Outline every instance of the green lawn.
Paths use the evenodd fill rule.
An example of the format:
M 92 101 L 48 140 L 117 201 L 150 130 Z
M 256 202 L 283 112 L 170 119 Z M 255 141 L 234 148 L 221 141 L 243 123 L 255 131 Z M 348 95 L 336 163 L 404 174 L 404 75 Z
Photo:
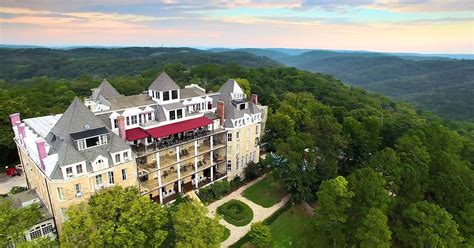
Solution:
M 266 208 L 270 207 L 279 202 L 286 195 L 286 191 L 281 183 L 272 179 L 270 176 L 266 176 L 264 179 L 256 183 L 248 188 L 243 192 L 243 196 L 257 204 L 261 206 Z
M 230 200 L 217 208 L 217 213 L 223 216 L 224 220 L 233 225 L 238 226 L 244 226 L 248 224 L 253 218 L 253 212 L 251 208 L 246 204 L 238 200 Z
M 305 210 L 300 204 L 296 204 L 283 213 L 270 225 L 272 233 L 272 239 L 273 241 L 271 247 L 311 247 L 308 242 L 307 238 L 310 234 L 310 229 L 309 225 L 311 221 L 312 216 L 308 214 Z
M 297 204 L 292 206 L 278 216 L 270 225 L 272 236 L 272 244 L 268 247 L 302 247 L 300 248 L 312 247 L 308 237 L 312 236 L 311 233 L 310 224 L 312 216 L 307 213 L 301 205 Z M 257 247 L 251 243 L 250 243 L 248 235 L 247 235 L 230 247 L 251 248 Z

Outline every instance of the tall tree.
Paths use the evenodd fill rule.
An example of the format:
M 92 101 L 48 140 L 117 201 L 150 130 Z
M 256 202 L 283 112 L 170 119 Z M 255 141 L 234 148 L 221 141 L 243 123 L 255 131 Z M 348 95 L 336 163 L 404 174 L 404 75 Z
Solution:
M 146 196 L 140 196 L 137 188 L 133 187 L 127 188 L 113 187 L 92 196 L 88 201 L 69 208 L 67 212 L 68 220 L 63 224 L 61 239 L 61 245 L 65 247 L 159 247 L 166 238 L 167 232 L 163 227 L 167 220 L 166 210 L 161 205 L 151 202 Z
M 357 238 L 360 247 L 369 248 L 386 248 L 391 247 L 391 232 L 388 225 L 388 219 L 386 215 L 380 210 L 376 208 L 371 208 L 367 213 L 362 219 L 355 233 L 355 237 Z
M 172 222 L 176 238 L 175 242 L 177 247 L 218 247 L 224 236 L 224 227 L 219 224 L 217 219 L 212 219 L 206 216 L 207 212 L 207 208 L 197 202 L 187 201 L 177 205 L 176 211 L 172 214 Z
M 4 201 L 0 203 L 0 247 L 7 247 L 14 243 L 21 243 L 24 236 L 24 232 L 35 224 L 39 221 L 41 217 L 41 213 L 38 205 L 34 204 L 24 208 L 14 208 L 11 201 Z
M 322 242 L 324 246 L 341 247 L 346 245 L 346 239 L 344 230 L 348 217 L 347 211 L 351 204 L 351 199 L 355 194 L 348 189 L 348 183 L 344 177 L 340 176 L 330 180 L 323 181 L 317 194 L 318 202 L 318 206 L 315 211 L 315 215 L 314 224 L 318 239 L 315 241 L 315 245 L 321 245 Z
M 391 199 L 388 192 L 385 188 L 386 183 L 382 176 L 372 169 L 370 168 L 363 168 L 357 170 L 348 177 L 349 189 L 356 195 L 352 200 L 352 205 L 351 209 L 354 215 L 364 217 L 371 208 L 376 208 L 385 213 L 387 212 Z
M 397 236 L 406 246 L 427 247 L 459 247 L 463 240 L 458 231 L 458 224 L 452 219 L 452 215 L 442 208 L 435 204 L 424 201 L 420 201 L 409 205 L 402 213 L 401 225 L 396 227 Z
M 251 225 L 251 229 L 249 233 L 250 239 L 251 237 L 251 242 L 258 247 L 264 247 L 269 246 L 272 240 L 271 231 L 270 227 L 266 225 L 261 222 L 256 222 Z
M 401 167 L 400 160 L 395 150 L 391 148 L 387 147 L 379 151 L 372 155 L 369 159 L 364 165 L 364 167 L 369 167 L 373 169 L 378 173 L 382 175 L 386 182 L 386 188 L 392 193 L 398 194 L 399 185 L 401 176 Z

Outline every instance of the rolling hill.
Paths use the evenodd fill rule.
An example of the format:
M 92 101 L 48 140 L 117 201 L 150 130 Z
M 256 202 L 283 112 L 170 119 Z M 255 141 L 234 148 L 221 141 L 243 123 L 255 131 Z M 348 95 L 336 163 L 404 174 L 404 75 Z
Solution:
M 207 63 L 222 64 L 236 64 L 246 67 L 264 67 L 281 66 L 281 64 L 268 58 L 240 51 L 230 51 L 214 52 L 190 48 L 157 48 L 134 47 L 130 48 L 92 48 L 58 49 L 41 48 L 29 49 L 14 49 L 0 48 L 0 78 L 11 84 L 20 80 L 40 76 L 46 76 L 53 78 L 73 79 L 85 75 L 89 75 L 102 77 L 107 76 L 132 76 L 137 75 L 147 70 L 154 69 L 168 63 L 180 63 L 188 66 Z

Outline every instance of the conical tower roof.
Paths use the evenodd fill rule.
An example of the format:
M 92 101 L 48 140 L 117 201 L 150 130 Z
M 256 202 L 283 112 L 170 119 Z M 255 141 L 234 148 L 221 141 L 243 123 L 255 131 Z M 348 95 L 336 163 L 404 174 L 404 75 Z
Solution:
M 177 90 L 181 88 L 176 84 L 176 83 L 167 73 L 163 71 L 154 81 L 149 87 L 148 89 L 156 91 L 162 91 Z

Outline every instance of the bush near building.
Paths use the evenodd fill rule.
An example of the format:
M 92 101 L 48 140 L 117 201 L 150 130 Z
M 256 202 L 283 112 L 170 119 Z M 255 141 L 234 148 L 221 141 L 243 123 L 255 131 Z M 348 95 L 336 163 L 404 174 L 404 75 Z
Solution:
M 223 216 L 224 220 L 233 225 L 238 226 L 244 226 L 251 222 L 253 218 L 253 212 L 251 208 L 246 204 L 238 200 L 230 200 L 217 208 L 217 213 Z
M 200 189 L 198 194 L 201 200 L 205 203 L 210 203 L 220 199 L 224 196 L 238 188 L 244 184 L 240 177 L 236 177 L 231 181 L 224 180 L 213 183 L 215 184 L 210 185 L 207 187 Z

